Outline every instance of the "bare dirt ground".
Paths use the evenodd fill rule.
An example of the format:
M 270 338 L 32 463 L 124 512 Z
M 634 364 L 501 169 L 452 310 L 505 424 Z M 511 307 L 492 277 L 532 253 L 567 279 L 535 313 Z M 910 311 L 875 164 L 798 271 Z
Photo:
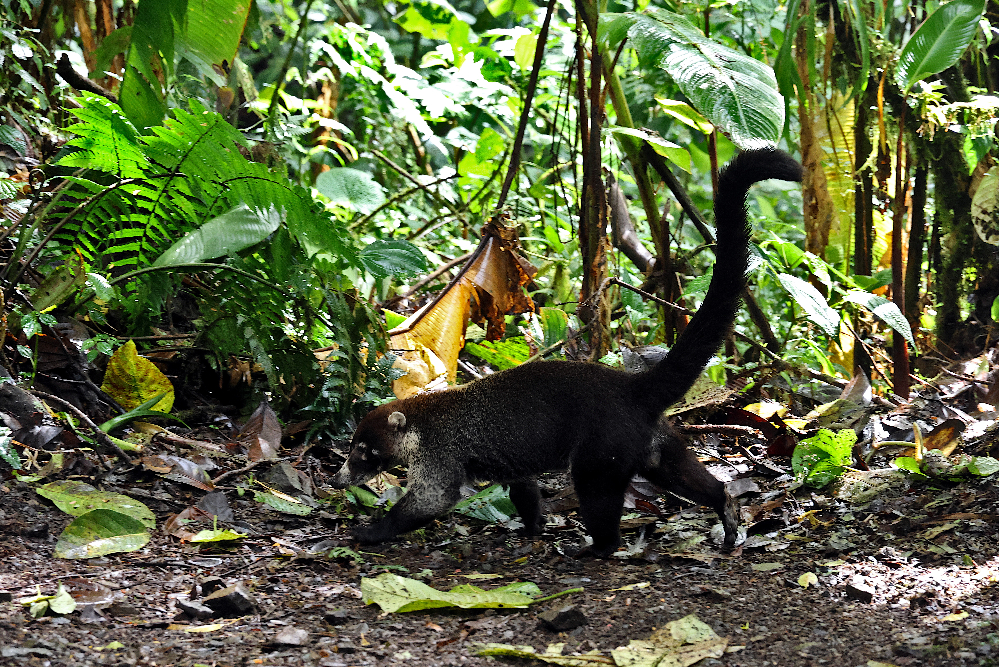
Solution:
M 599 651 L 609 665 L 610 650 L 648 636 L 666 623 L 693 613 L 729 642 L 727 652 L 698 664 L 754 667 L 804 665 L 999 665 L 999 495 L 991 478 L 944 485 L 921 483 L 858 507 L 805 489 L 787 492 L 787 481 L 748 472 L 741 476 L 756 483 L 740 499 L 744 517 L 752 517 L 749 540 L 725 554 L 708 537 L 718 520 L 709 510 L 639 502 L 624 521 L 633 557 L 603 561 L 572 558 L 584 539 L 563 499 L 550 501 L 553 520 L 542 540 L 522 539 L 506 526 L 488 524 L 454 514 L 406 541 L 329 556 L 331 545 L 351 546 L 346 529 L 351 522 L 327 509 L 305 517 L 287 516 L 223 488 L 235 514 L 232 525 L 250 535 L 234 547 L 215 550 L 179 542 L 159 529 L 141 551 L 86 560 L 62 560 L 52 556 L 56 537 L 71 520 L 23 483 L 8 479 L 0 488 L 0 665 L 481 665 L 524 661 L 476 656 L 477 646 L 491 642 L 532 646 L 539 651 L 558 641 L 565 656 Z M 545 595 L 577 587 L 583 590 L 520 610 L 431 611 L 387 614 L 361 600 L 360 581 L 386 571 L 416 577 L 442 591 L 469 581 L 486 589 L 515 581 L 534 581 Z M 157 525 L 204 495 L 187 487 L 133 472 L 129 477 L 109 479 L 104 487 L 141 499 L 157 513 Z M 253 607 L 231 618 L 195 618 L 180 609 L 213 585 L 242 584 Z M 19 599 L 40 591 L 51 595 L 61 581 L 77 600 L 76 612 L 33 619 Z M 560 632 L 539 620 L 539 613 L 568 605 L 577 611 Z M 473 572 L 501 576 L 470 581 Z

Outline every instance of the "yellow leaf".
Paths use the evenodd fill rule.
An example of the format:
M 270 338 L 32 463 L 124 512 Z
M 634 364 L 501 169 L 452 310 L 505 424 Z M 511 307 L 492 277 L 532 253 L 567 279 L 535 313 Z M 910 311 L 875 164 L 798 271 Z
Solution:
M 806 588 L 810 585 L 817 585 L 818 583 L 817 575 L 812 572 L 807 572 L 798 577 L 798 584 L 804 588 Z
M 166 394 L 152 409 L 163 412 L 169 412 L 172 408 L 175 396 L 173 386 L 167 377 L 150 361 L 138 355 L 135 343 L 131 340 L 114 352 L 109 361 L 101 389 L 107 393 L 127 410 L 131 410 L 159 394 Z

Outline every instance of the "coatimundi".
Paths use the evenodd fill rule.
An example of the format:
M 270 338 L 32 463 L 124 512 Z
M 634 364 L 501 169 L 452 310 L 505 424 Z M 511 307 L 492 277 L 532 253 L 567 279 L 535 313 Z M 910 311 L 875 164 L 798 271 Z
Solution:
M 418 395 L 376 407 L 360 423 L 352 439 L 352 451 L 332 483 L 339 488 L 365 483 L 376 474 L 398 465 L 408 466 L 407 494 L 378 522 L 354 528 L 353 534 L 362 544 L 384 541 L 423 526 L 451 509 L 459 499 L 462 484 L 489 480 L 507 484 L 528 536 L 540 534 L 545 526 L 536 475 L 570 468 L 578 500 L 581 519 L 593 542 L 591 553 L 605 558 L 620 546 L 620 520 L 625 492 L 631 478 L 638 473 L 667 490 L 715 509 L 723 521 L 726 547 L 734 544 L 739 521 L 723 484 L 714 478 L 678 438 L 671 437 L 659 423 L 662 412 L 688 391 L 732 327 L 746 281 L 749 232 L 746 214 L 746 193 L 753 183 L 772 178 L 800 182 L 803 169 L 792 157 L 776 149 L 755 149 L 738 154 L 721 173 L 715 205 L 717 231 L 716 262 L 710 285 L 702 305 L 665 358 L 645 373 L 631 374 L 594 363 L 543 361 L 527 363 L 445 391 Z

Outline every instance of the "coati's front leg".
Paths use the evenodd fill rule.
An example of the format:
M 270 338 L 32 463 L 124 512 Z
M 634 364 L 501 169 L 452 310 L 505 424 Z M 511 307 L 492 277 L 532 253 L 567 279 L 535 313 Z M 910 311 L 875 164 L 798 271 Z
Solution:
M 394 505 L 384 518 L 373 524 L 355 527 L 353 533 L 355 539 L 364 544 L 375 543 L 390 540 L 400 535 L 425 526 L 437 517 L 444 514 L 456 504 L 460 497 L 460 478 L 448 479 L 439 472 L 432 476 L 419 468 L 411 467 L 409 473 L 409 483 L 406 493 L 400 501 Z
M 541 510 L 541 497 L 536 478 L 509 483 L 509 495 L 522 520 L 524 527 L 520 532 L 522 535 L 532 537 L 542 534 L 547 520 Z

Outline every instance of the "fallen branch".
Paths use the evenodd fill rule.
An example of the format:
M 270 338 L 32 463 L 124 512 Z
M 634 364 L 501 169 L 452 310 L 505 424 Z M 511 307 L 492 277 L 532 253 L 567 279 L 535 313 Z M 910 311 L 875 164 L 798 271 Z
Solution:
M 125 452 L 112 440 L 108 434 L 104 432 L 81 410 L 66 400 L 51 394 L 37 390 L 31 390 L 32 394 L 44 400 L 56 403 L 75 415 L 78 419 L 94 432 L 95 438 L 104 446 L 115 451 L 120 458 L 130 465 L 135 465 Z

